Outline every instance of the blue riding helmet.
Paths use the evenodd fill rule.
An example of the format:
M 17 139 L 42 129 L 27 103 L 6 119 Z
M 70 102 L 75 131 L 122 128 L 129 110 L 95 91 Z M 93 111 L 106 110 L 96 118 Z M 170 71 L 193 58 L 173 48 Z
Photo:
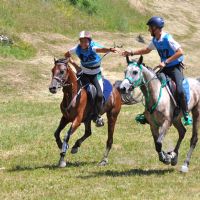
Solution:
M 152 26 L 154 26 L 159 28 L 163 28 L 164 26 L 164 19 L 161 17 L 158 16 L 154 16 L 148 20 L 147 25 Z

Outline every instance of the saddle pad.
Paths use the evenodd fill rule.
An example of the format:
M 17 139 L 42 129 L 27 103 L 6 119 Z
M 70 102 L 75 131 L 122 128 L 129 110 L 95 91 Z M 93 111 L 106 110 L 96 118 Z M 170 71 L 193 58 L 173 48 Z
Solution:
M 109 80 L 105 79 L 103 79 L 103 92 L 105 103 L 107 101 L 110 96 L 110 95 L 112 91 L 113 87 Z
M 189 79 L 184 79 L 182 83 L 184 91 L 187 104 L 189 104 L 191 96 L 190 93 L 190 86 L 188 80 Z
M 112 84 L 107 79 L 103 79 L 103 91 L 104 103 L 107 101 L 110 96 L 111 93 L 113 88 Z M 87 92 L 92 99 L 94 100 L 96 96 L 96 90 L 94 86 L 90 84 L 86 87 Z

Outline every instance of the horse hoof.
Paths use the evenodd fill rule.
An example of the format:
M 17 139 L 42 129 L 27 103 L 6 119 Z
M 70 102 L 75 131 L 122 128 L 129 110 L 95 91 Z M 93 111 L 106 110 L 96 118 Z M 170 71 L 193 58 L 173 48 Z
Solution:
M 161 152 L 159 152 L 159 160 L 165 164 L 168 165 L 171 163 L 171 159 L 170 155 L 169 155 L 163 151 Z
M 167 160 L 163 161 L 163 163 L 167 165 L 171 164 L 171 160 Z
M 166 153 L 171 157 L 171 165 L 174 166 L 177 164 L 178 160 L 178 154 L 173 151 L 171 152 Z
M 76 154 L 78 151 L 78 146 L 76 149 L 74 146 L 71 150 L 72 155 L 73 154 Z
M 108 163 L 108 159 L 104 159 L 97 165 L 100 166 L 106 166 Z
M 190 170 L 189 169 L 188 166 L 184 165 L 182 165 L 181 170 L 181 172 L 186 173 Z
M 176 166 L 178 161 L 178 157 L 171 159 L 171 164 L 172 166 Z
M 66 162 L 64 161 L 60 161 L 59 163 L 59 167 L 62 168 L 66 167 Z

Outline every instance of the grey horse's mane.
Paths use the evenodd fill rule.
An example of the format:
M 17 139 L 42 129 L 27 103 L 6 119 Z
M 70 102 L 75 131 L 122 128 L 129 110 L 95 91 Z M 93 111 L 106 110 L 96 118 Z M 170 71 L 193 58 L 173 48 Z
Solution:
M 151 72 L 154 74 L 156 74 L 156 73 L 152 68 L 148 66 L 144 63 L 141 64 Z M 133 59 L 133 61 L 132 59 L 130 63 L 138 63 L 137 60 Z

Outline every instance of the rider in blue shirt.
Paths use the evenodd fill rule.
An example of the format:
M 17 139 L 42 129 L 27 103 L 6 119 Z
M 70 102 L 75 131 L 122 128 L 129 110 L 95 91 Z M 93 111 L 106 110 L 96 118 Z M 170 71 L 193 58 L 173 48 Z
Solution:
M 182 63 L 184 58 L 183 55 L 183 51 L 179 43 L 176 42 L 170 34 L 166 33 L 162 30 L 164 26 L 164 22 L 163 18 L 157 16 L 153 16 L 155 17 L 150 18 L 147 24 L 149 27 L 149 33 L 150 31 L 152 38 L 153 36 L 152 40 L 149 45 L 145 48 L 140 49 L 133 52 L 132 51 L 130 52 L 126 51 L 122 53 L 125 57 L 127 55 L 129 56 L 147 54 L 151 52 L 153 50 L 157 50 L 161 60 L 160 65 L 159 63 L 158 68 L 162 69 L 162 72 L 169 76 L 174 81 L 175 81 L 177 87 L 178 101 L 177 103 L 182 110 L 184 117 L 184 124 L 187 125 L 191 125 L 192 123 L 192 118 L 189 116 L 188 107 L 185 96 L 182 83 L 184 79 L 182 71 L 183 67 Z
M 96 112 L 94 118 L 94 122 L 95 120 L 97 127 L 102 126 L 104 125 L 103 120 L 100 115 L 101 109 L 102 111 L 103 97 L 103 83 L 101 71 L 101 61 L 102 59 L 98 53 L 103 53 L 116 52 L 116 49 L 112 48 L 105 48 L 101 45 L 93 41 L 90 33 L 86 31 L 81 31 L 79 37 L 79 39 L 80 43 L 65 53 L 65 58 L 70 58 L 72 54 L 74 54 L 78 56 L 80 60 L 81 63 L 80 68 L 71 58 L 70 61 L 71 63 L 76 69 L 79 75 L 81 71 L 81 81 L 83 85 L 85 85 L 89 82 L 93 84 L 96 88 L 97 89 L 96 106 Z

